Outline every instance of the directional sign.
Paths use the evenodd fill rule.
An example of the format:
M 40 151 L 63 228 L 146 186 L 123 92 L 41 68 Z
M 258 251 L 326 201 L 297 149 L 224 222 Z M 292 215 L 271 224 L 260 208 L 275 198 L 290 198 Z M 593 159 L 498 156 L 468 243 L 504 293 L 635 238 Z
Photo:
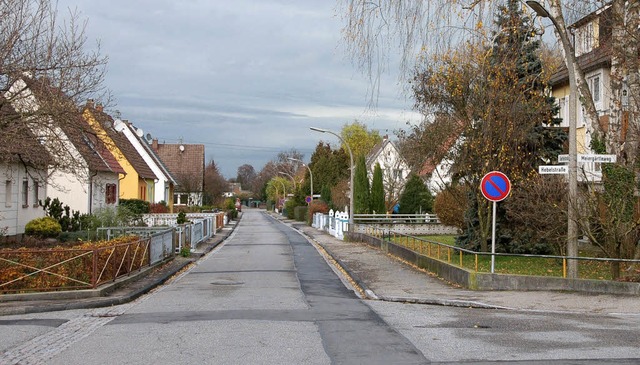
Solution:
M 497 171 L 493 171 L 488 173 L 482 178 L 481 183 L 481 190 L 484 197 L 490 201 L 495 202 L 501 201 L 505 199 L 510 193 L 511 185 L 510 181 L 506 175 L 501 172 Z
M 543 166 L 539 166 L 538 171 L 539 169 L 539 174 L 568 174 L 568 166 L 566 165 L 541 165 Z

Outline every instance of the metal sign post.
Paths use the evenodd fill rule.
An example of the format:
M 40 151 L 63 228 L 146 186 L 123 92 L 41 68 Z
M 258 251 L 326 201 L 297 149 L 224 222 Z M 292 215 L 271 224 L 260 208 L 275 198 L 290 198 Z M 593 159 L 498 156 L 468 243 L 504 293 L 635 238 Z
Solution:
M 484 197 L 493 203 L 492 226 L 492 236 L 491 259 L 491 273 L 493 274 L 495 270 L 495 250 L 496 222 L 497 202 L 505 199 L 509 195 L 511 188 L 511 184 L 509 179 L 504 173 L 497 171 L 493 171 L 486 174 L 481 181 L 481 190 Z

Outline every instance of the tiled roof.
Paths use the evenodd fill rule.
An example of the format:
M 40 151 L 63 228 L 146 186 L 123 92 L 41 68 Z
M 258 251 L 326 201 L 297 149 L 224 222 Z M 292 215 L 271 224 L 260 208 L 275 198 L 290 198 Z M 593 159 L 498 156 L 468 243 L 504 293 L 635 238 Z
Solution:
M 85 107 L 102 127 L 117 148 L 121 151 L 125 158 L 131 165 L 140 177 L 144 179 L 156 179 L 157 177 L 149 166 L 124 134 L 115 130 L 113 118 L 103 111 L 89 104 Z
M 585 73 L 603 67 L 610 67 L 611 63 L 611 45 L 608 43 L 594 49 L 590 52 L 582 55 L 577 58 L 578 63 L 580 67 Z M 565 64 L 560 66 L 557 72 L 552 75 L 550 79 L 550 84 L 554 86 L 568 83 L 568 72 Z
M 127 126 L 132 129 L 133 134 L 138 140 L 145 150 L 149 155 L 155 162 L 158 167 L 173 185 L 177 185 L 176 177 L 172 175 L 172 174 L 168 168 L 154 149 L 149 144 L 146 140 L 141 137 L 136 133 L 135 128 L 131 123 L 127 123 Z
M 39 143 L 36 137 L 27 125 L 23 122 L 10 104 L 4 98 L 0 98 L 0 161 L 7 162 L 22 162 L 30 166 L 39 168 L 46 169 L 50 161 L 51 157 L 46 150 L 43 145 Z
M 61 111 L 60 115 L 52 115 L 50 116 L 55 123 L 64 133 L 78 151 L 87 164 L 90 170 L 95 171 L 120 173 L 124 173 L 124 169 L 120 165 L 104 144 L 96 136 L 89 125 L 84 119 L 73 102 L 73 100 L 67 96 L 59 89 L 51 85 L 49 81 L 43 78 L 36 80 L 23 75 L 22 79 L 41 106 L 45 106 L 43 112 L 46 113 L 48 107 L 56 111 Z
M 95 134 L 89 125 L 78 112 L 75 118 L 77 127 L 73 128 L 67 123 L 60 123 L 65 134 L 78 150 L 87 163 L 90 170 L 94 171 L 120 173 L 125 173 L 125 171 L 117 161 L 117 160 L 111 153 L 107 147 Z
M 201 144 L 157 144 L 157 153 L 173 175 L 177 178 L 179 189 L 182 179 L 194 179 L 201 192 L 202 191 L 204 178 L 204 165 L 205 147 Z

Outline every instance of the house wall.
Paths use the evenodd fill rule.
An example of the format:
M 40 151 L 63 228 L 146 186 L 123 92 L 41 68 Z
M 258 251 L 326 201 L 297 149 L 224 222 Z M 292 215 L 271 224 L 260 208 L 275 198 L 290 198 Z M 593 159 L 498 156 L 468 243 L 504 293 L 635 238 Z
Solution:
M 33 170 L 28 174 L 25 170 L 24 166 L 17 164 L 5 164 L 0 167 L 0 233 L 7 235 L 23 234 L 26 224 L 30 221 L 44 216 L 44 210 L 39 206 L 38 201 L 45 198 L 46 194 L 46 182 L 32 177 L 42 175 Z M 27 205 L 23 201 L 23 182 L 26 178 L 28 184 L 28 188 L 26 196 L 27 200 Z M 38 181 L 38 192 L 35 191 L 35 181 Z
M 153 193 L 148 195 L 148 199 L 147 200 L 153 203 L 158 203 L 161 201 L 165 201 L 171 210 L 173 203 L 173 193 L 168 191 L 166 188 L 170 183 L 169 179 L 151 156 L 145 147 L 141 145 L 140 139 L 132 132 L 131 128 L 127 127 L 123 129 L 123 133 L 150 168 L 158 178 L 153 189 Z
M 78 211 L 82 214 L 87 214 L 89 211 L 89 188 L 88 181 L 85 181 L 73 174 L 60 171 L 57 171 L 51 174 L 51 175 L 47 189 L 47 196 L 53 199 L 58 198 L 63 205 L 67 205 L 73 210 Z M 85 170 L 83 175 L 88 174 Z
M 372 161 L 368 167 L 368 177 L 371 182 L 376 163 L 380 164 L 383 176 L 383 184 L 385 191 L 385 198 L 387 202 L 398 200 L 410 173 L 410 169 L 409 167 L 400 156 L 398 151 L 393 144 L 389 142 L 384 144 L 382 148 Z
M 91 213 L 94 213 L 98 211 L 107 207 L 113 207 L 117 206 L 118 202 L 117 198 L 119 195 L 117 190 L 118 188 L 119 180 L 117 175 L 112 173 L 100 172 L 92 177 L 92 200 Z M 115 184 L 116 188 L 116 199 L 115 203 L 107 203 L 107 184 Z

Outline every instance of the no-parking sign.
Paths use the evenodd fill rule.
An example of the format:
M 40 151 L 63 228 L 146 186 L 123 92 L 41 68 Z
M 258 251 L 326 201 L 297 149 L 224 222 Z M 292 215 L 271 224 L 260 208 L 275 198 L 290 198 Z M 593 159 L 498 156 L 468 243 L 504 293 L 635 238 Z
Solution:
M 510 181 L 507 176 L 503 173 L 498 171 L 493 171 L 488 173 L 482 178 L 481 183 L 481 190 L 484 197 L 490 201 L 496 202 L 504 200 L 509 194 L 511 189 L 511 185 Z

